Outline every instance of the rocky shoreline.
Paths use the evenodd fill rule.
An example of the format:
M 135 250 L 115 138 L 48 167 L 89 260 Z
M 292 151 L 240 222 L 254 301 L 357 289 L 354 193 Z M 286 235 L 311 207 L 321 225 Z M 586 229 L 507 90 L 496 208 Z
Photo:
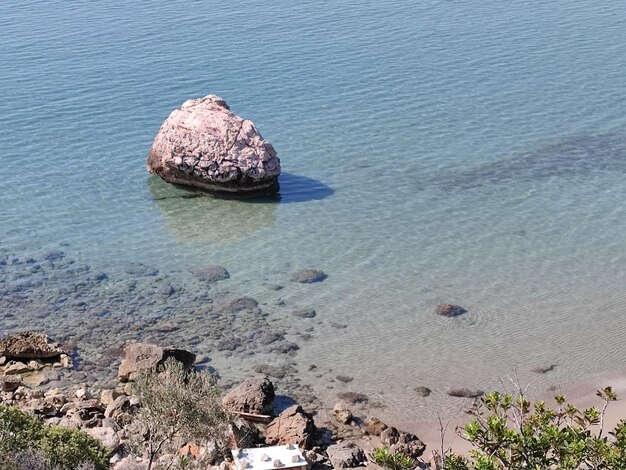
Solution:
M 313 306 L 292 305 L 288 298 L 295 292 L 307 292 L 332 282 L 333 278 L 319 269 L 308 268 L 294 269 L 256 280 L 251 284 L 238 280 L 236 274 L 217 264 L 195 265 L 184 271 L 167 271 L 140 261 L 127 262 L 121 271 L 106 271 L 92 268 L 73 255 L 70 245 L 61 244 L 50 248 L 25 252 L 9 251 L 0 244 L 0 319 L 5 334 L 29 330 L 42 332 L 59 341 L 72 367 L 45 368 L 26 375 L 31 385 L 63 390 L 74 389 L 86 383 L 93 389 L 116 389 L 118 382 L 117 372 L 127 344 L 135 342 L 172 345 L 197 353 L 196 367 L 207 370 L 220 378 L 220 386 L 227 390 L 251 375 L 268 376 L 280 392 L 276 400 L 280 409 L 294 402 L 326 419 L 333 418 L 333 405 L 339 401 L 362 414 L 380 413 L 381 401 L 379 396 L 360 389 L 349 370 L 342 370 L 339 365 L 319 362 L 299 357 L 300 349 L 320 335 L 342 336 L 350 326 L 327 317 Z M 447 321 L 457 321 L 460 306 L 441 305 L 442 317 Z M 428 387 L 416 383 L 414 395 L 423 399 L 432 393 Z M 481 390 L 457 389 L 461 397 L 478 394 Z M 245 292 L 264 293 L 255 299 Z M 440 395 L 447 392 L 435 390 Z
M 113 469 L 128 470 L 141 468 L 146 462 L 129 453 L 129 440 L 139 431 L 133 424 L 133 414 L 141 405 L 141 399 L 134 394 L 133 381 L 141 371 L 155 371 L 171 357 L 188 369 L 194 368 L 196 356 L 191 351 L 145 343 L 131 343 L 125 348 L 124 357 L 117 371 L 119 381 L 114 388 L 97 388 L 84 383 L 62 389 L 48 387 L 45 379 L 51 371 L 63 369 L 73 374 L 73 366 L 67 351 L 44 335 L 36 332 L 24 332 L 0 338 L 0 404 L 16 407 L 38 416 L 49 426 L 65 426 L 80 429 L 99 441 L 112 455 L 110 462 Z M 231 441 L 234 447 L 252 447 L 262 445 L 296 444 L 301 447 L 308 462 L 317 468 L 347 468 L 374 465 L 367 453 L 377 446 L 388 446 L 392 452 L 399 452 L 414 460 L 418 468 L 430 468 L 422 458 L 426 446 L 417 436 L 388 426 L 376 417 L 358 416 L 351 411 L 347 402 L 357 403 L 364 397 L 348 394 L 334 407 L 332 419 L 321 421 L 295 401 L 282 410 L 272 381 L 267 377 L 252 377 L 233 387 L 223 396 L 222 405 L 227 411 L 239 417 L 230 425 Z M 213 463 L 223 470 L 230 464 L 228 460 Z M 189 447 L 180 452 L 191 452 Z M 259 418 L 266 423 L 258 425 Z

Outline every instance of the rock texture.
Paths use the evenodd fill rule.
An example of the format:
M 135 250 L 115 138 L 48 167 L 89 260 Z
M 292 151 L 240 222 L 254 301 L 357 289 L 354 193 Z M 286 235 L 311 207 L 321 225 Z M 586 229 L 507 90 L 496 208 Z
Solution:
M 365 455 L 362 449 L 361 449 L 352 442 L 348 442 L 329 446 L 327 450 L 328 457 L 331 464 L 335 469 L 342 468 L 352 468 L 361 466 L 365 461 Z
M 228 393 L 222 400 L 222 404 L 225 409 L 236 412 L 241 412 L 257 414 L 273 414 L 273 403 L 275 396 L 274 386 L 268 378 L 252 378 L 245 381 Z
M 165 360 L 171 357 L 182 363 L 185 368 L 191 368 L 195 361 L 196 355 L 186 350 L 169 347 L 163 347 L 147 343 L 134 343 L 126 347 L 125 352 L 125 357 L 120 365 L 118 375 L 120 381 L 124 382 L 135 379 L 138 373 L 144 370 L 157 368 L 165 362 Z
M 280 162 L 272 145 L 263 139 L 253 123 L 233 113 L 223 99 L 214 95 L 208 95 L 203 98 L 187 100 L 179 109 L 173 111 L 160 128 L 148 156 L 147 167 L 148 171 L 171 183 L 186 185 L 217 192 L 244 193 L 275 190 L 278 177 L 280 173 Z
M 51 342 L 47 336 L 40 333 L 32 332 L 24 332 L 10 335 L 9 335 L 0 340 L 0 354 L 13 359 L 45 359 L 58 357 L 65 352 L 57 345 Z
M 278 445 L 294 443 L 305 449 L 310 449 L 312 445 L 314 436 L 316 429 L 311 415 L 305 412 L 300 405 L 293 405 L 284 411 L 267 426 L 266 433 L 266 443 L 269 445 Z

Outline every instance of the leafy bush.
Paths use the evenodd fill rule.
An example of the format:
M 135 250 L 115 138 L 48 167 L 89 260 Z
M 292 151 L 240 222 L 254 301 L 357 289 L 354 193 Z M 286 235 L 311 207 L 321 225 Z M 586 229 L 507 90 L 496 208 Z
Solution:
M 165 466 L 171 466 L 179 450 L 186 444 L 191 443 L 198 449 L 204 449 L 204 454 L 196 456 L 193 462 L 185 458 L 178 458 L 177 467 L 192 468 L 194 464 L 204 469 L 203 463 L 212 461 L 224 455 L 228 448 L 228 433 L 229 415 L 221 408 L 220 393 L 213 377 L 208 372 L 186 371 L 180 362 L 168 358 L 162 371 L 151 371 L 141 374 L 136 380 L 136 392 L 141 401 L 141 407 L 136 416 L 136 422 L 142 427 L 143 433 L 141 442 L 135 442 L 135 448 L 148 458 L 148 470 L 162 457 L 171 460 Z
M 400 452 L 391 452 L 388 447 L 382 447 L 374 449 L 372 457 L 375 463 L 380 466 L 390 470 L 409 470 L 415 467 L 415 462 L 405 455 Z
M 93 463 L 97 470 L 103 470 L 108 468 L 108 454 L 97 441 L 85 433 L 78 430 L 64 427 L 47 428 L 39 444 L 39 447 L 51 462 L 53 468 L 61 470 L 75 470 L 82 464 L 89 463 Z
M 96 470 L 106 470 L 108 466 L 108 452 L 93 438 L 79 430 L 62 427 L 47 427 L 36 417 L 15 408 L 0 405 L 0 470 L 20 470 L 27 469 L 56 470 L 75 470 L 83 464 L 92 464 Z
M 604 435 L 604 418 L 607 405 L 618 398 L 608 386 L 596 394 L 605 402 L 601 410 L 595 407 L 582 410 L 567 402 L 563 396 L 555 397 L 556 409 L 549 408 L 542 400 L 533 405 L 521 394 L 516 398 L 510 395 L 493 392 L 486 395 L 468 411 L 475 417 L 463 430 L 463 437 L 475 446 L 469 459 L 449 453 L 444 460 L 444 469 L 449 470 L 554 469 L 565 470 L 588 469 L 607 470 L 626 469 L 626 421 L 622 420 L 610 434 L 611 439 Z

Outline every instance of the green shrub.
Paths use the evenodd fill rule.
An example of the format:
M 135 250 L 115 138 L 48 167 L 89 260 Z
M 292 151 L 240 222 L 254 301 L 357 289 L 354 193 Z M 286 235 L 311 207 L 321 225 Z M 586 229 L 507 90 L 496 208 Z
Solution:
M 135 452 L 145 455 L 149 461 L 146 469 L 150 470 L 163 456 L 169 456 L 170 462 L 165 464 L 168 469 L 175 465 L 179 468 L 206 468 L 206 464 L 224 456 L 229 448 L 228 425 L 231 417 L 221 407 L 221 393 L 212 376 L 208 372 L 186 371 L 180 362 L 169 358 L 161 371 L 146 371 L 136 379 L 136 392 L 141 401 L 141 408 L 135 417 L 136 423 L 143 429 L 143 435 L 134 447 Z M 205 454 L 193 460 L 179 459 L 175 456 L 179 449 L 187 443 L 192 443 L 207 450 Z
M 550 408 L 542 400 L 533 405 L 521 395 L 516 398 L 510 395 L 493 392 L 486 395 L 468 411 L 475 417 L 464 427 L 462 436 L 474 446 L 469 459 L 452 454 L 446 456 L 443 467 L 447 470 L 485 470 L 526 469 L 541 470 L 548 469 L 571 470 L 581 469 L 612 470 L 626 469 L 626 421 L 621 421 L 608 436 L 604 435 L 604 415 L 610 401 L 616 400 L 616 394 L 608 387 L 596 393 L 605 402 L 602 408 L 580 409 L 566 402 L 563 396 L 555 396 L 556 408 Z
M 374 449 L 372 456 L 374 462 L 380 466 L 390 470 L 409 470 L 415 467 L 415 462 L 405 455 L 399 452 L 391 452 L 388 447 L 382 447 Z
M 16 408 L 0 405 L 0 456 L 5 456 L 22 451 L 29 450 L 33 445 L 33 443 L 38 442 L 43 433 L 43 425 L 38 418 L 22 411 Z
M 75 470 L 82 464 L 92 464 L 96 470 L 107 470 L 109 453 L 94 439 L 82 431 L 63 427 L 47 427 L 36 417 L 16 408 L 0 405 L 0 461 L 3 462 L 0 470 L 19 470 L 29 468 L 42 468 L 48 470 Z
M 38 446 L 50 461 L 54 469 L 62 470 L 75 470 L 82 464 L 88 462 L 93 464 L 97 470 L 104 470 L 108 468 L 108 462 L 109 452 L 103 449 L 101 445 L 92 437 L 81 431 L 74 429 L 62 427 L 47 428 Z

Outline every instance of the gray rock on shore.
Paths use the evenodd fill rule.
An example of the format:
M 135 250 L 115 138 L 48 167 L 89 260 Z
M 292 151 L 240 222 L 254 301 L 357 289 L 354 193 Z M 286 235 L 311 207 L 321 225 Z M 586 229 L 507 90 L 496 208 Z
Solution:
M 266 433 L 266 443 L 269 445 L 278 445 L 295 443 L 305 449 L 311 449 L 313 443 L 313 439 L 316 432 L 316 428 L 311 414 L 305 412 L 300 405 L 293 405 L 285 410 L 267 426 Z
M 147 163 L 148 172 L 159 176 L 167 182 L 194 187 L 209 191 L 234 193 L 267 192 L 275 190 L 278 177 L 280 173 L 280 163 L 275 150 L 269 142 L 265 141 L 253 123 L 233 113 L 222 98 L 214 95 L 208 95 L 203 98 L 187 100 L 180 108 L 173 111 L 161 126 L 150 150 Z
M 327 451 L 328 457 L 331 464 L 335 469 L 342 468 L 352 468 L 362 466 L 366 459 L 365 454 L 362 449 L 352 442 L 348 442 L 328 446 Z
M 192 367 L 195 361 L 196 355 L 188 351 L 171 347 L 163 347 L 147 343 L 134 343 L 129 345 L 125 349 L 125 356 L 119 368 L 118 377 L 121 382 L 126 382 L 135 379 L 137 375 L 142 371 L 151 369 L 155 369 L 161 365 L 169 358 L 173 358 L 182 363 L 187 370 Z
M 273 414 L 273 403 L 275 396 L 274 386 L 270 380 L 266 377 L 254 377 L 245 381 L 233 389 L 224 396 L 222 403 L 224 408 L 231 411 L 258 414 Z

